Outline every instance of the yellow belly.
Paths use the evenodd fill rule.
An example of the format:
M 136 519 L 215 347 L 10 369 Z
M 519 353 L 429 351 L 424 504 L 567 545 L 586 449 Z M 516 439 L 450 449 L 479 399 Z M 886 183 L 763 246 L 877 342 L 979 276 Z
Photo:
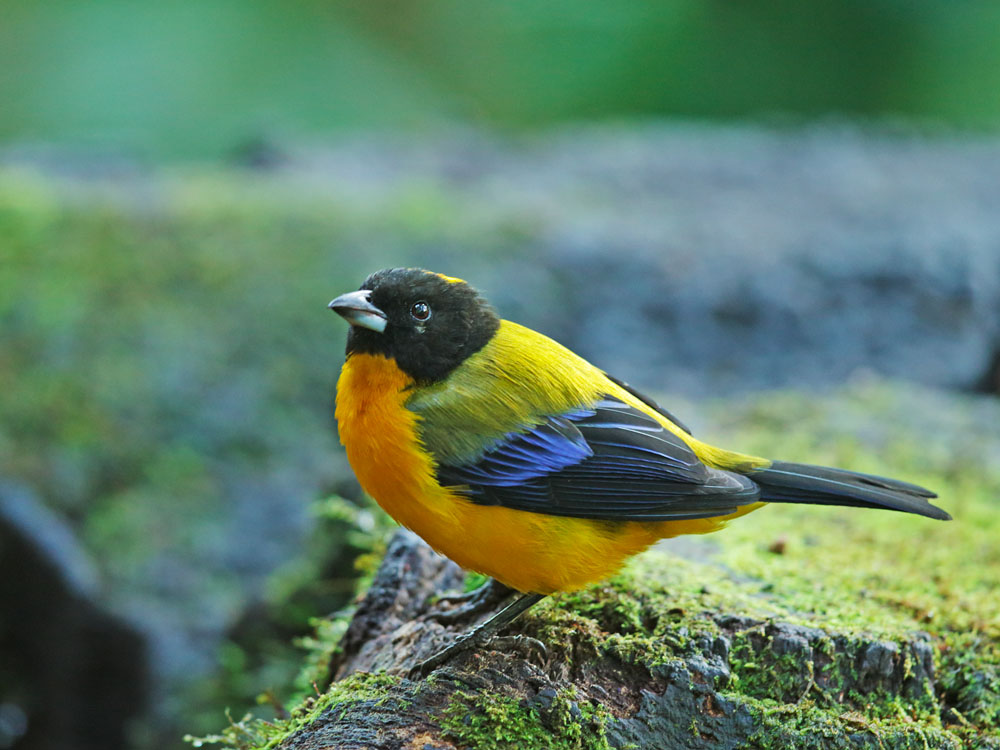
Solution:
M 625 560 L 661 538 L 715 531 L 730 519 L 754 510 L 759 504 L 744 507 L 734 514 L 708 519 L 645 523 L 604 521 L 551 516 L 501 507 L 477 505 L 442 488 L 436 481 L 432 458 L 418 446 L 415 414 L 405 408 L 406 390 L 413 383 L 389 358 L 355 353 L 345 363 L 338 385 L 336 414 L 342 443 L 361 486 L 393 518 L 422 537 L 433 548 L 465 568 L 488 575 L 519 591 L 542 593 L 576 589 L 614 574 Z

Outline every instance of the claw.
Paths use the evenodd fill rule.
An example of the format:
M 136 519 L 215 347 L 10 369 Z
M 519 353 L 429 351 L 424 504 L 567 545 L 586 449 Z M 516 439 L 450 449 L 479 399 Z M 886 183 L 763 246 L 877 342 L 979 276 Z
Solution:
M 521 594 L 520 596 L 480 625 L 456 639 L 453 643 L 412 668 L 409 674 L 411 679 L 422 678 L 456 655 L 482 644 L 545 596 L 541 594 Z
M 435 610 L 428 613 L 423 617 L 444 624 L 449 624 L 471 620 L 482 613 L 494 610 L 500 603 L 514 594 L 514 590 L 500 583 L 494 579 L 491 579 L 477 589 L 463 594 L 453 594 L 440 597 L 434 604 L 449 603 L 462 603 L 460 607 L 450 610 Z

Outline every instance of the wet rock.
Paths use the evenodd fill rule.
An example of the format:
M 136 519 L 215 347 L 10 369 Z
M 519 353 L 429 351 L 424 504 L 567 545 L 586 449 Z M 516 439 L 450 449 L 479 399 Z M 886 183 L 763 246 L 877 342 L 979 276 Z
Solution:
M 891 642 L 873 642 L 863 652 L 860 672 L 862 679 L 869 675 L 876 679 L 884 679 L 892 675 L 894 663 L 899 660 L 899 646 Z

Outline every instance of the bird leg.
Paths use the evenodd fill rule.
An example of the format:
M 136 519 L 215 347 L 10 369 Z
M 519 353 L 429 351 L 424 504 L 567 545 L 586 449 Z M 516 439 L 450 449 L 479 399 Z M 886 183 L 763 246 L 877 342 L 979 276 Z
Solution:
M 515 590 L 492 578 L 469 593 L 440 596 L 436 601 L 435 605 L 443 603 L 462 603 L 456 609 L 445 611 L 435 609 L 426 615 L 426 619 L 432 619 L 443 624 L 455 623 L 471 619 L 478 615 L 495 610 L 497 606 L 517 593 Z
M 453 643 L 414 667 L 411 671 L 412 675 L 419 677 L 425 676 L 455 655 L 481 645 L 543 598 L 545 594 L 521 594 L 520 596 L 480 625 L 456 639 Z

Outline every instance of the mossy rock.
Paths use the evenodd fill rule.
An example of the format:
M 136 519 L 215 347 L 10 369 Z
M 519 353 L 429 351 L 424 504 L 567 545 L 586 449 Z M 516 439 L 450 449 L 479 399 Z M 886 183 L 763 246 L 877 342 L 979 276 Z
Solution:
M 218 739 L 243 747 L 327 748 L 628 748 L 1000 748 L 1000 555 L 996 506 L 1000 482 L 995 456 L 1000 455 L 1000 407 L 990 399 L 957 396 L 876 381 L 862 381 L 827 399 L 777 392 L 751 404 L 720 403 L 707 409 L 707 426 L 696 426 L 707 439 L 767 455 L 897 475 L 935 488 L 957 520 L 948 524 L 887 512 L 774 505 L 738 520 L 718 535 L 671 539 L 635 558 L 617 577 L 579 592 L 552 597 L 537 605 L 504 633 L 539 640 L 546 650 L 503 639 L 458 656 L 424 680 L 410 679 L 409 669 L 473 623 L 446 626 L 428 617 L 438 594 L 468 586 L 467 576 L 406 531 L 395 535 L 377 574 L 340 639 L 329 639 L 331 687 L 295 708 L 290 719 L 273 724 L 239 721 Z
M 668 564 L 668 553 L 652 552 L 612 583 L 540 605 L 509 630 L 546 643 L 546 653 L 503 640 L 504 648 L 488 646 L 461 656 L 423 681 L 410 679 L 407 672 L 457 633 L 425 617 L 433 605 L 433 588 L 460 580 L 460 570 L 435 555 L 409 532 L 399 532 L 390 545 L 384 564 L 350 626 L 334 664 L 343 677 L 276 734 L 256 736 L 263 746 L 301 749 L 356 748 L 690 748 L 788 747 L 805 748 L 963 748 L 973 736 L 979 747 L 1000 747 L 998 735 L 948 723 L 950 707 L 937 682 L 935 647 L 930 635 L 917 631 L 890 636 L 832 630 L 791 622 L 732 614 L 705 592 L 703 608 L 675 606 L 669 586 L 657 596 L 634 579 L 654 563 Z M 688 576 L 710 572 L 712 564 L 680 561 Z

